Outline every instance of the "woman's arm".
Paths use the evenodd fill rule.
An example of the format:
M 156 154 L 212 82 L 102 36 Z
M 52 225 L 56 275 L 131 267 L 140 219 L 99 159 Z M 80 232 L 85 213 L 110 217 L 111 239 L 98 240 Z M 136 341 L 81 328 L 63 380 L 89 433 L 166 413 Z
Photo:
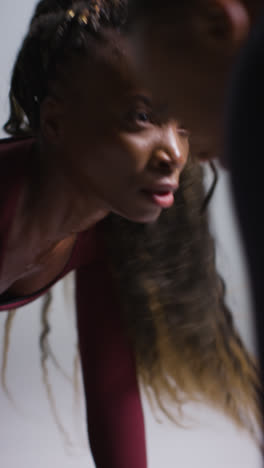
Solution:
M 77 271 L 77 281 L 76 290 L 78 329 L 87 410 L 89 437 L 92 451 L 97 468 L 147 468 L 144 423 L 133 353 L 122 329 L 111 287 L 111 281 L 104 265 L 98 263 L 86 268 L 82 268 Z

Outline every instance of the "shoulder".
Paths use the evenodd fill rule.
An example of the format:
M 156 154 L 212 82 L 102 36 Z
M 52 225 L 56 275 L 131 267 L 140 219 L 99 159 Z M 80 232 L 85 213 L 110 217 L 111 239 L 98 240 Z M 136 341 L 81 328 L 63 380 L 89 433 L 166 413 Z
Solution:
M 0 200 L 2 199 L 3 195 L 9 187 L 11 187 L 16 181 L 17 177 L 24 172 L 25 173 L 30 163 L 30 156 L 32 153 L 35 140 L 31 138 L 16 139 L 14 138 L 8 138 L 4 139 L 0 139 Z
M 19 164 L 19 161 L 25 160 L 32 150 L 35 140 L 32 138 L 6 138 L 4 139 L 0 139 L 0 168 L 4 167 L 13 166 L 14 171 L 16 169 L 16 165 L 15 163 Z M 0 176 L 3 176 L 1 169 Z
M 8 138 L 0 140 L 0 235 L 8 223 L 10 217 L 14 210 L 23 178 L 27 172 L 30 162 L 30 158 L 33 153 L 34 139 L 31 138 L 21 139 Z

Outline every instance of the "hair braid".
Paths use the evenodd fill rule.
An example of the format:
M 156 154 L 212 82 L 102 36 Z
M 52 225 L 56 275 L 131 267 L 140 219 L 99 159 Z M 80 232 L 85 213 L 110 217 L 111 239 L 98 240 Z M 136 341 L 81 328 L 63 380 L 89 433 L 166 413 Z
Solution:
M 58 412 L 56 401 L 50 382 L 47 362 L 49 357 L 50 352 L 48 340 L 48 336 L 50 332 L 50 327 L 48 317 L 49 315 L 52 298 L 51 290 L 45 295 L 41 314 L 42 330 L 40 338 L 41 360 L 42 374 L 43 382 L 45 386 L 51 410 L 54 417 L 55 423 L 63 437 L 66 446 L 70 447 L 73 445 L 70 437 L 68 433 L 64 427 Z
M 10 334 L 11 330 L 16 314 L 16 309 L 14 309 L 7 312 L 7 316 L 6 316 L 4 332 L 3 349 L 3 354 L 1 370 L 1 383 L 3 390 L 5 393 L 7 397 L 14 407 L 17 408 L 14 400 L 10 392 L 9 391 L 6 380 L 6 372 L 8 360 L 8 356 L 10 344 Z
M 126 16 L 126 0 L 101 0 L 69 1 L 44 0 L 38 4 L 30 24 L 29 32 L 25 38 L 17 57 L 12 76 L 9 96 L 10 106 L 10 116 L 4 128 L 7 133 L 14 136 L 33 135 L 37 133 L 39 125 L 40 104 L 47 95 L 51 81 L 55 79 L 59 64 L 67 60 L 71 55 L 87 51 L 87 42 L 88 36 L 98 36 L 101 26 L 118 28 L 124 23 Z M 34 69 L 31 67 L 34 62 Z

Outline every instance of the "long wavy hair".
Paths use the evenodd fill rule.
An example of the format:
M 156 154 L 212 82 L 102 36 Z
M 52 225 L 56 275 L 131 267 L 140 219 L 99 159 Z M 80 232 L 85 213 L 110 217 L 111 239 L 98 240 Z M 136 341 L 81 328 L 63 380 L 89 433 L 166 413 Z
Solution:
M 188 399 L 207 401 L 222 410 L 241 426 L 254 433 L 254 422 L 259 420 L 259 403 L 260 387 L 257 369 L 253 360 L 245 348 L 234 326 L 231 314 L 224 301 L 225 291 L 224 285 L 216 270 L 214 242 L 210 234 L 206 210 L 207 203 L 203 182 L 203 170 L 193 156 L 183 172 L 173 208 L 163 212 L 157 222 L 150 224 L 138 224 L 130 222 L 112 214 L 99 225 L 105 240 L 115 287 L 121 302 L 125 328 L 133 346 L 137 362 L 138 373 L 148 394 L 153 395 L 164 412 L 171 416 L 167 403 L 172 400 L 180 411 L 182 403 Z M 61 0 L 42 0 L 36 8 L 28 33 L 18 54 L 13 72 L 10 93 L 10 117 L 4 128 L 12 136 L 37 136 L 39 128 L 39 106 L 49 92 L 49 85 L 56 76 L 56 64 L 67 66 L 66 60 L 78 53 L 84 57 L 91 52 L 89 37 L 99 39 L 104 28 L 110 27 L 122 30 L 126 22 L 127 4 L 125 0 L 90 0 L 83 1 Z M 47 355 L 47 346 L 42 352 Z M 175 419 L 180 422 L 179 415 Z M 45 326 L 48 332 L 47 320 Z

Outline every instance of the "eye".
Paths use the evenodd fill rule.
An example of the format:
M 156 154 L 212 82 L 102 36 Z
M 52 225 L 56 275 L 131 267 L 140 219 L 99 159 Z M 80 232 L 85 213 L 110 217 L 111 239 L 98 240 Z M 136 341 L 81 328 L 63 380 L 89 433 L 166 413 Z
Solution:
M 138 111 L 136 112 L 135 113 L 135 120 L 142 122 L 150 122 L 151 120 L 151 115 L 146 112 L 142 111 Z
M 137 109 L 135 110 L 130 112 L 127 117 L 128 117 L 128 120 L 135 123 L 142 124 L 151 123 L 152 119 L 150 111 Z
M 178 129 L 178 133 L 182 136 L 186 138 L 189 138 L 190 134 L 188 130 L 186 129 Z
M 125 127 L 132 131 L 137 131 L 144 130 L 149 125 L 153 123 L 153 120 L 151 112 L 146 109 L 134 109 L 132 110 L 126 114 L 124 121 Z
M 190 133 L 188 129 L 183 125 L 179 125 L 177 130 L 179 135 L 183 137 L 184 138 L 188 138 L 190 137 Z

